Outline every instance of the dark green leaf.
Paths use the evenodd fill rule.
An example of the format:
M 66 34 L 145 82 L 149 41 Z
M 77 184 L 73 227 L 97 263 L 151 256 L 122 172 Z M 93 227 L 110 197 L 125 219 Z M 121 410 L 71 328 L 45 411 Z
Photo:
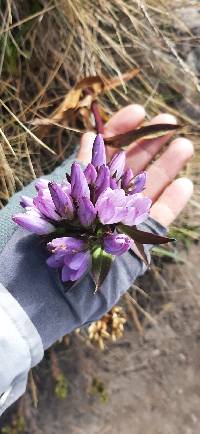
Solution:
M 142 244 L 155 244 L 153 245 L 160 244 L 164 244 L 170 242 L 175 240 L 172 238 L 162 236 L 158 235 L 148 232 L 142 231 L 136 228 L 136 226 L 131 227 L 121 224 L 120 224 L 116 227 L 118 228 L 120 232 L 127 234 L 129 236 L 135 241 Z
M 132 251 L 147 265 L 145 266 L 149 266 L 149 260 L 146 254 L 144 247 L 144 245 L 135 241 L 135 242 L 131 248 Z
M 104 141 L 106 145 L 118 148 L 119 147 L 127 146 L 131 144 L 132 142 L 141 138 L 150 139 L 156 138 L 162 136 L 171 131 L 177 130 L 178 129 L 182 127 L 180 125 L 168 124 L 156 124 L 154 125 L 149 125 L 141 127 L 142 128 L 132 130 L 125 133 L 108 138 L 104 138 Z
M 112 263 L 113 257 L 109 254 L 104 251 L 101 247 L 97 246 L 95 246 L 92 251 L 92 273 L 93 277 L 96 287 L 95 292 L 97 291 L 105 279 L 110 269 Z

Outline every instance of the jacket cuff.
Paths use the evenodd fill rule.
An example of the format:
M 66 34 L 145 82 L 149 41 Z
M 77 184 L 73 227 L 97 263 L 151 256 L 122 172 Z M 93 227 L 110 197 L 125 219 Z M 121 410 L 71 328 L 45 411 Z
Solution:
M 31 368 L 32 367 L 39 363 L 43 356 L 44 352 L 41 339 L 36 329 L 23 309 L 10 293 L 0 284 L 0 415 L 15 401 L 23 394 L 26 388 L 28 373 Z

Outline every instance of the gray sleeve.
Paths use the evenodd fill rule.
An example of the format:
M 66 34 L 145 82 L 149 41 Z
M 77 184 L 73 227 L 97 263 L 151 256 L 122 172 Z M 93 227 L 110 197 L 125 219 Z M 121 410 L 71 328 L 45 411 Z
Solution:
M 58 272 L 54 269 L 49 268 L 46 264 L 47 253 L 45 248 L 40 245 L 40 239 L 34 235 L 27 235 L 27 232 L 22 229 L 17 229 L 6 244 L 0 256 L 0 268 L 1 272 L 0 281 L 10 292 L 22 307 L 25 311 L 35 326 L 43 342 L 44 349 L 48 348 L 57 340 L 65 334 L 69 333 L 73 330 L 99 318 L 113 306 L 117 303 L 120 297 L 130 286 L 137 277 L 145 272 L 145 267 L 139 258 L 136 257 L 133 253 L 127 252 L 120 257 L 116 258 L 108 275 L 102 286 L 96 294 L 94 294 L 94 283 L 89 273 L 79 282 L 75 283 L 69 290 L 61 281 Z M 150 218 L 141 228 L 160 234 L 164 234 L 167 231 L 160 225 Z M 147 251 L 152 246 L 146 246 Z

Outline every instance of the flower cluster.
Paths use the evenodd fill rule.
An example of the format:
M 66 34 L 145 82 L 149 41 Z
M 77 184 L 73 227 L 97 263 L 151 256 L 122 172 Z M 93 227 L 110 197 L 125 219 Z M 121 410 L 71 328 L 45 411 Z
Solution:
M 106 165 L 106 158 L 105 147 L 102 135 L 98 134 L 94 140 L 91 163 L 83 170 L 77 162 L 72 163 L 71 174 L 61 183 L 51 182 L 41 179 L 36 183 L 37 196 L 32 199 L 23 195 L 21 199 L 21 206 L 25 209 L 25 213 L 16 214 L 13 218 L 14 222 L 26 229 L 39 235 L 48 235 L 49 239 L 46 246 L 51 254 L 47 261 L 49 266 L 61 269 L 61 276 L 63 281 L 74 281 L 80 278 L 89 268 L 91 261 L 91 257 L 96 251 L 100 255 L 119 256 L 128 250 L 132 245 L 133 241 L 129 236 L 118 229 L 118 224 L 122 227 L 135 227 L 141 223 L 147 218 L 152 201 L 142 195 L 146 180 L 146 172 L 134 176 L 131 168 L 125 169 L 125 152 L 116 153 L 110 162 Z

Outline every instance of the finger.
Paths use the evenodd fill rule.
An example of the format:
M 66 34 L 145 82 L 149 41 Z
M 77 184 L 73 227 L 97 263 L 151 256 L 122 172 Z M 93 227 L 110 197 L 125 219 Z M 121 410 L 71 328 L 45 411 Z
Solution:
M 128 166 L 132 168 L 134 175 L 145 169 L 148 164 L 152 159 L 159 151 L 164 144 L 173 136 L 173 131 L 161 137 L 154 139 L 148 139 L 137 142 L 132 144 L 129 148 L 126 153 Z M 150 125 L 161 123 L 168 124 L 176 124 L 177 122 L 176 118 L 169 114 L 161 114 L 151 119 Z
M 105 124 L 104 131 L 104 137 L 110 137 L 114 135 L 120 134 L 135 128 L 143 121 L 145 116 L 145 112 L 144 108 L 140 105 L 136 104 L 132 104 L 123 108 L 113 115 L 109 121 Z M 77 158 L 85 164 L 87 164 L 91 161 L 92 151 L 92 147 L 95 137 L 95 133 L 90 132 L 83 134 L 81 141 L 80 148 L 78 153 Z M 107 154 L 109 160 L 117 151 L 110 147 L 106 147 Z
M 166 186 L 171 183 L 176 176 L 187 162 L 193 155 L 193 146 L 192 142 L 187 139 L 183 138 L 178 138 L 172 142 L 165 152 L 151 165 L 147 172 L 147 181 L 146 188 L 144 194 L 152 199 L 153 202 L 158 198 Z
M 107 123 L 104 128 L 104 137 L 111 137 L 116 135 L 121 134 L 136 128 L 144 121 L 145 115 L 145 111 L 143 106 L 136 104 L 132 104 L 123 108 L 113 115 L 111 119 Z M 106 149 L 109 160 L 117 151 L 116 149 L 107 146 Z
M 192 195 L 193 191 L 193 184 L 191 180 L 187 178 L 179 178 L 174 181 L 167 187 L 159 198 L 152 207 L 150 211 L 150 216 L 152 217 L 165 227 L 169 226 L 176 218 L 181 212 L 184 208 Z
M 136 104 L 132 104 L 123 108 L 113 115 L 109 121 L 105 124 L 104 131 L 104 136 L 106 137 L 110 137 L 119 134 L 121 134 L 135 128 L 142 122 L 143 122 L 145 115 L 145 111 L 143 107 L 143 106 Z
M 96 134 L 92 132 L 88 132 L 82 135 L 79 151 L 77 155 L 77 159 L 83 163 L 83 164 L 87 164 L 91 162 L 92 156 L 92 148 L 94 140 L 96 136 Z

